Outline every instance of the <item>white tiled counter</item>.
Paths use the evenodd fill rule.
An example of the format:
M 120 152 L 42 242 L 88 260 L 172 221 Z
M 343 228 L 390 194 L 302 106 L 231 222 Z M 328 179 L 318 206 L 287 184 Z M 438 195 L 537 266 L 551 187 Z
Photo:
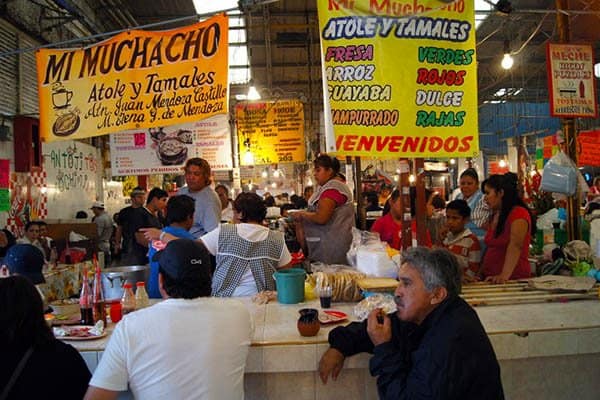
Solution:
M 573 302 L 480 307 L 476 309 L 493 345 L 502 368 L 502 379 L 507 399 L 598 399 L 600 391 L 600 381 L 597 376 L 600 365 L 600 301 L 573 301 Z M 316 372 L 319 358 L 327 348 L 327 334 L 335 326 L 323 325 L 317 336 L 305 338 L 299 335 L 296 325 L 300 309 L 310 307 L 320 309 L 317 301 L 293 305 L 272 304 L 257 306 L 248 301 L 247 304 L 254 317 L 255 331 L 247 362 L 245 383 L 247 399 L 337 399 L 343 396 L 344 400 L 377 398 L 375 380 L 368 372 L 369 355 L 364 354 L 349 358 L 338 380 L 323 386 Z M 81 351 L 92 371 L 96 366 L 108 339 L 104 338 L 94 341 L 72 343 Z M 353 304 L 334 304 L 332 309 L 343 311 L 352 316 Z

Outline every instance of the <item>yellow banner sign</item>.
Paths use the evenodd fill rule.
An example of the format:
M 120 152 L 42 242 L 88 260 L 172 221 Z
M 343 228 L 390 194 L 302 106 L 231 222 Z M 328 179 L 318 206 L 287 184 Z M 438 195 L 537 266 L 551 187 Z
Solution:
M 302 102 L 295 100 L 276 100 L 278 101 L 254 102 L 245 102 L 237 104 L 235 110 L 240 159 L 240 164 L 244 166 L 305 161 L 304 122 L 304 115 Z
M 344 155 L 365 156 L 374 155 L 392 157 L 430 157 L 475 156 L 479 150 L 478 136 L 477 87 L 475 45 L 474 2 L 459 0 L 450 3 L 437 0 L 330 0 L 317 2 L 324 64 L 325 129 L 328 140 L 326 151 Z
M 93 46 L 82 49 L 56 50 L 42 49 L 36 53 L 40 106 L 40 129 L 42 138 L 46 141 L 89 137 L 127 130 L 169 125 L 200 120 L 214 115 L 228 113 L 228 18 L 224 15 L 219 15 L 205 21 L 179 29 L 157 32 L 134 30 L 122 33 Z

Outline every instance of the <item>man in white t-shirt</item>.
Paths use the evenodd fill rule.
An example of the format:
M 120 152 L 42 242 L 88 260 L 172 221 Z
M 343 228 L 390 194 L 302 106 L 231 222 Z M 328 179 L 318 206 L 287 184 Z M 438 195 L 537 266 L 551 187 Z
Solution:
M 169 242 L 165 249 L 157 253 L 152 259 L 159 262 L 159 287 L 165 301 L 127 315 L 117 325 L 99 364 L 91 380 L 85 399 L 116 399 L 120 391 L 125 391 L 129 387 L 135 398 L 146 399 L 244 399 L 243 380 L 245 364 L 252 333 L 252 322 L 248 311 L 242 303 L 233 299 L 210 298 L 211 286 L 209 256 L 203 245 L 188 239 L 179 239 Z

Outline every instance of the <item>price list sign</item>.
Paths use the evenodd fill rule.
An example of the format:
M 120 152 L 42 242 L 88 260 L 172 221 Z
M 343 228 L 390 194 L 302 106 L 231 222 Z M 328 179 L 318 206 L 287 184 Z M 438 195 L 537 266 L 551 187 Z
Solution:
M 458 0 L 450 3 L 431 0 L 390 1 L 384 0 L 331 0 L 318 2 L 323 68 L 327 151 L 349 156 L 367 156 L 375 153 L 384 157 L 427 157 L 474 156 L 479 152 L 478 131 L 474 6 L 472 1 Z
M 275 100 L 277 101 L 249 102 L 238 103 L 235 109 L 237 132 L 241 166 L 296 162 L 304 162 L 306 158 L 304 135 L 304 119 L 303 104 L 297 100 Z
M 594 70 L 594 56 L 592 46 L 579 44 L 565 44 L 547 43 L 547 54 L 548 78 L 550 99 L 551 115 L 555 117 L 564 117 L 569 118 L 580 117 L 597 118 L 596 92 Z

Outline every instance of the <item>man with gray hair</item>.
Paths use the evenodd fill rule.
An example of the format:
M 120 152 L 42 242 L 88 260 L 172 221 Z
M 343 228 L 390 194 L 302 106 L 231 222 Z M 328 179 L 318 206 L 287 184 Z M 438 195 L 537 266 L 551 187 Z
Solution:
M 334 329 L 329 334 L 330 347 L 321 358 L 319 365 L 320 376 L 324 384 L 330 375 L 335 381 L 341 370 L 346 357 L 362 352 L 374 353 L 369 365 L 371 374 L 378 377 L 377 384 L 380 399 L 484 399 L 489 400 L 504 399 L 499 366 L 492 346 L 476 313 L 459 295 L 461 288 L 461 272 L 456 258 L 446 250 L 417 247 L 404 252 L 398 275 L 399 283 L 395 291 L 396 313 L 385 315 L 381 309 L 373 310 L 365 321 Z
M 193 198 L 195 201 L 194 224 L 189 231 L 195 238 L 199 238 L 205 234 L 217 228 L 221 220 L 221 202 L 218 195 L 211 186 L 211 170 L 210 166 L 206 160 L 198 157 L 187 159 L 184 169 L 186 185 L 178 191 L 178 195 L 187 195 Z

